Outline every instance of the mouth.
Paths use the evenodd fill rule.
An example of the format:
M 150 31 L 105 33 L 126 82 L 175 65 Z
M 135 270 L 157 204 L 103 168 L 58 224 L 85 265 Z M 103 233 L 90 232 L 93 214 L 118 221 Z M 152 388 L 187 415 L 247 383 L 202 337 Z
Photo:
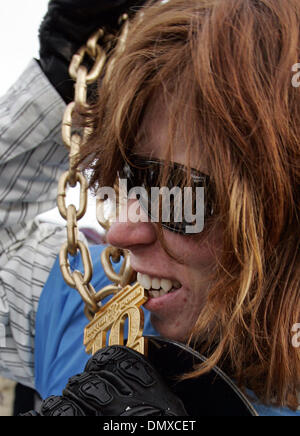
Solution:
M 171 279 L 155 277 L 151 277 L 150 275 L 137 272 L 137 281 L 144 289 L 148 291 L 149 297 L 154 299 L 159 298 L 172 293 L 176 291 L 182 287 L 181 283 L 175 279 Z

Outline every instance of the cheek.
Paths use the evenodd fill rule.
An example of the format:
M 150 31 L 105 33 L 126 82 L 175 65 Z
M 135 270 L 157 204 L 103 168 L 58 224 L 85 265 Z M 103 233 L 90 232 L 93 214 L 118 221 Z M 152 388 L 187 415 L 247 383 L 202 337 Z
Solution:
M 174 253 L 179 256 L 182 262 L 187 268 L 197 269 L 208 268 L 214 268 L 218 262 L 221 252 L 223 243 L 222 242 L 223 231 L 219 228 L 215 228 L 214 230 L 202 235 L 198 237 L 189 237 L 179 236 L 176 238 L 172 238 L 172 244 L 167 244 L 172 247 Z
M 208 294 L 214 280 L 215 273 L 221 256 L 222 246 L 222 231 L 216 231 L 206 235 L 202 238 L 192 239 L 188 240 L 182 249 L 184 266 L 182 272 L 183 281 L 193 296 L 189 295 L 189 304 L 192 300 L 194 304 L 198 309 L 204 305 Z

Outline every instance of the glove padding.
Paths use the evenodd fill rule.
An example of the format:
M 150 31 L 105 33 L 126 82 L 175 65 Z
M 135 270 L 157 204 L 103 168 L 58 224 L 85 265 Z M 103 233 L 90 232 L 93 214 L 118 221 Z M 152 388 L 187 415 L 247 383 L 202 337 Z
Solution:
M 105 27 L 111 33 L 116 33 L 119 29 L 119 17 L 125 12 L 132 16 L 146 0 L 51 0 L 46 14 L 40 27 L 39 37 L 40 41 L 40 65 L 47 77 L 60 94 L 64 100 L 68 103 L 73 100 L 74 92 L 74 84 L 68 73 L 68 70 L 72 57 L 78 50 L 98 28 Z
M 170 389 L 155 369 L 143 355 L 124 346 L 111 346 L 98 351 L 88 362 L 83 373 L 70 379 L 61 397 L 50 397 L 41 404 L 40 416 L 186 416 L 187 414 L 181 401 Z M 38 412 L 27 412 L 26 416 L 38 416 Z

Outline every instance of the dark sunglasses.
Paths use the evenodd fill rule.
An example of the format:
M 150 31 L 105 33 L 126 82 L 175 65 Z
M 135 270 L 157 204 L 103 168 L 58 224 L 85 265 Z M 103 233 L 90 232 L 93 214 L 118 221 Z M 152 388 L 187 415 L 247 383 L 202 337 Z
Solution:
M 156 159 L 148 159 L 137 156 L 130 157 L 130 163 L 125 163 L 121 171 L 119 171 L 119 178 L 127 180 L 127 196 L 132 189 L 143 188 L 137 196 L 139 202 L 141 206 L 151 219 L 152 222 L 160 222 L 163 227 L 174 232 L 186 235 L 191 233 L 190 229 L 193 224 L 192 219 L 186 220 L 186 215 L 182 213 L 188 203 L 192 214 L 191 217 L 195 217 L 198 210 L 199 192 L 198 188 L 202 188 L 201 193 L 202 206 L 201 210 L 203 222 L 212 216 L 213 212 L 213 187 L 209 176 L 194 169 L 189 170 L 183 165 L 176 163 L 168 163 L 164 161 Z M 167 217 L 164 217 L 162 213 L 163 204 L 168 198 L 168 210 Z M 162 182 L 168 195 L 171 191 L 172 195 L 165 197 L 161 194 L 161 188 Z M 153 188 L 159 188 L 160 192 L 159 197 L 153 195 Z M 199 233 L 203 230 L 203 226 L 201 230 L 193 233 Z M 166 165 L 168 165 L 168 169 L 165 173 Z M 159 199 L 159 203 L 155 200 Z

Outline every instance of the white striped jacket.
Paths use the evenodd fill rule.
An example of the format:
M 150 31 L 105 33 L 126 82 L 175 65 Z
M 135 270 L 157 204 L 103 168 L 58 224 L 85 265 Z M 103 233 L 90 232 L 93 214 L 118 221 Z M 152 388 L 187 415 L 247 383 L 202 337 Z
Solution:
M 61 123 L 65 104 L 44 75 L 36 61 L 32 60 L 27 68 L 17 82 L 0 101 L 0 285 L 0 375 L 20 382 L 28 386 L 34 387 L 34 354 L 35 320 L 40 295 L 61 245 L 66 238 L 65 229 L 49 223 L 39 224 L 35 219 L 39 214 L 55 207 L 56 201 L 58 178 L 66 168 L 68 159 L 67 152 L 61 141 Z

